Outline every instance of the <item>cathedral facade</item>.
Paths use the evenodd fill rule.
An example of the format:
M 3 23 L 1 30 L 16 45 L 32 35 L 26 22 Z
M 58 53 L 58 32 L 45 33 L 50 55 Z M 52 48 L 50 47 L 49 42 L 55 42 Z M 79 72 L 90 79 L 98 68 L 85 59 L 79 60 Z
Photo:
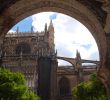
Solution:
M 40 32 L 33 32 L 33 28 L 31 28 L 30 32 L 19 32 L 19 31 L 18 27 L 15 33 L 8 33 L 5 38 L 3 43 L 2 50 L 3 55 L 2 60 L 2 65 L 4 68 L 8 68 L 12 70 L 13 71 L 17 71 L 22 72 L 25 76 L 27 80 L 27 83 L 29 87 L 36 88 L 37 86 L 37 82 L 36 82 L 38 77 L 37 76 L 37 67 L 38 63 L 37 61 L 40 56 L 47 57 L 49 57 L 55 55 L 55 53 L 54 46 L 55 48 L 54 41 L 54 28 L 51 20 L 49 27 L 47 29 L 47 24 L 45 24 L 45 26 L 44 31 Z
M 52 21 L 50 21 L 50 23 L 48 27 L 47 28 L 47 24 L 45 24 L 44 31 L 40 32 L 34 32 L 32 27 L 29 32 L 20 32 L 18 28 L 17 29 L 15 33 L 9 33 L 5 36 L 4 41 L 2 47 L 2 66 L 3 68 L 7 68 L 15 72 L 20 72 L 24 74 L 27 81 L 27 85 L 36 92 L 39 84 L 38 83 L 39 73 L 38 75 L 39 67 L 38 58 L 42 57 L 54 59 L 56 64 L 53 65 L 53 66 L 55 65 L 55 69 L 53 69 L 54 76 L 52 73 L 49 75 L 54 77 L 52 77 L 50 78 L 51 82 L 51 84 L 50 84 L 53 91 L 52 91 L 55 96 L 52 96 L 58 99 L 57 100 L 72 100 L 71 95 L 72 95 L 71 90 L 72 92 L 72 87 L 76 86 L 79 82 L 78 78 L 78 73 L 74 70 L 72 66 L 68 66 L 64 67 L 65 66 L 59 66 L 58 68 L 57 58 L 56 60 L 57 53 L 55 52 L 54 35 L 54 27 Z M 83 70 L 83 74 L 85 74 L 86 75 L 82 77 L 84 78 L 80 80 L 89 80 L 90 73 L 91 73 L 97 70 L 95 69 L 86 70 L 87 69 Z M 79 57 L 81 61 L 80 54 L 77 53 L 78 59 Z M 46 69 L 44 67 L 43 73 L 40 74 L 44 74 Z M 81 62 L 79 60 L 78 63 L 77 64 L 81 65 Z M 45 62 L 43 66 L 45 66 L 46 63 Z M 50 99 L 52 100 L 56 100 L 57 99 Z M 55 80 L 51 79 L 54 78 Z M 55 90 L 53 89 L 56 88 Z M 45 78 L 45 75 L 44 76 Z

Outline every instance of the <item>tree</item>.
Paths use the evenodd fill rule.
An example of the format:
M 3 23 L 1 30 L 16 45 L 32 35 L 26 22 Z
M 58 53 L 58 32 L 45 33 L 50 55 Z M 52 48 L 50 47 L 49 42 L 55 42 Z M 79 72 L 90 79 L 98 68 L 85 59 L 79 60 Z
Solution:
M 22 74 L 17 72 L 18 73 L 14 73 L 6 69 L 4 69 L 0 68 L 0 100 L 40 100 L 39 98 L 34 92 L 30 91 L 29 90 L 26 84 L 26 81 L 23 75 Z
M 102 81 L 98 80 L 96 74 L 92 74 L 91 76 L 91 80 L 87 82 L 83 82 L 78 85 L 77 86 L 73 88 L 72 95 L 73 93 L 73 98 L 76 100 L 107 100 L 106 90 L 104 86 L 101 82 Z

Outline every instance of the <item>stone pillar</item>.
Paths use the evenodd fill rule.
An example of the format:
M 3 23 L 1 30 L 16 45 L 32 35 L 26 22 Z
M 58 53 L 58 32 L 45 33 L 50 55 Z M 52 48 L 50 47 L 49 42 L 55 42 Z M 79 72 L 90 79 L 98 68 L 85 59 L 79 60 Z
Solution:
M 110 100 L 110 69 L 108 68 L 107 67 L 107 66 L 104 67 L 99 70 L 98 76 L 100 80 L 101 80 L 104 85 L 106 89 L 107 97 L 108 99 L 106 100 Z
M 56 60 L 52 59 L 53 58 L 44 57 L 40 57 L 38 60 L 38 95 L 40 96 L 41 100 L 55 100 L 56 94 L 55 95 L 56 91 L 56 70 L 57 64 Z
M 41 100 L 50 100 L 50 81 L 51 67 L 51 59 L 49 58 L 44 57 L 40 57 L 38 60 L 38 95 L 40 96 Z
M 99 78 L 105 86 L 106 88 L 108 99 L 109 100 L 110 100 L 110 33 L 106 33 L 107 47 L 106 57 L 103 59 L 106 61 L 102 62 L 104 61 L 100 61 L 101 65 L 99 69 L 99 70 L 98 74 Z
M 51 68 L 52 66 L 51 71 L 51 88 L 50 86 L 51 89 L 50 100 L 56 100 L 57 93 L 56 95 L 57 91 L 57 71 L 58 63 L 56 59 L 52 59 Z
M 108 100 L 110 100 L 110 0 L 96 0 L 102 2 L 102 8 L 107 14 L 106 21 L 105 22 L 104 31 L 106 32 L 107 46 L 107 51 L 104 64 L 103 63 L 99 71 L 99 77 L 105 86 L 107 91 Z

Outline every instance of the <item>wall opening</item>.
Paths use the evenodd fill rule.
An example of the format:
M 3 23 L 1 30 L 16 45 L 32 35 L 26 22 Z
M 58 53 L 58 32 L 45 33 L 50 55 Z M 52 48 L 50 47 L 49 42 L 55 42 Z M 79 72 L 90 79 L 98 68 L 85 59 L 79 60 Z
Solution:
M 63 96 L 61 97 L 65 96 L 63 97 L 67 96 L 70 96 L 71 95 L 71 91 L 70 84 L 68 78 L 67 78 L 63 76 L 60 80 L 59 83 L 59 96 Z
M 20 22 L 12 28 L 9 32 L 13 32 L 13 34 L 17 32 L 16 31 L 17 27 L 19 27 L 19 31 L 24 32 L 28 32 L 32 31 L 31 29 L 33 26 L 33 31 L 37 32 L 38 31 L 43 31 L 45 26 L 45 24 L 46 22 L 48 26 L 51 19 L 53 22 L 55 33 L 55 48 L 57 51 L 57 55 L 59 56 L 75 58 L 76 56 L 76 51 L 78 50 L 80 53 L 82 59 L 98 60 L 99 62 L 99 53 L 97 45 L 94 38 L 93 37 L 89 30 L 82 24 L 78 21 L 69 16 L 60 13 L 54 12 L 42 12 L 44 13 L 40 13 L 30 16 L 22 21 Z M 26 23 L 27 25 L 24 24 Z
M 26 61 L 22 62 L 23 67 L 24 66 L 22 71 L 26 71 L 26 73 L 32 73 L 31 76 L 28 77 L 27 76 L 27 81 L 31 77 L 32 81 L 33 82 L 36 82 L 36 78 L 38 81 L 38 77 L 36 76 L 37 70 L 36 68 L 37 64 L 36 59 L 36 55 L 41 52 L 41 55 L 45 55 L 45 53 L 42 53 L 43 49 L 45 46 L 42 42 L 44 38 L 45 37 L 39 37 L 42 36 L 44 30 L 47 31 L 45 22 L 46 24 L 47 22 L 47 28 L 49 25 L 51 19 L 54 27 L 54 35 L 55 39 L 54 41 L 55 45 L 55 49 L 57 56 L 65 57 L 74 58 L 76 57 L 77 49 L 80 53 L 80 55 L 82 59 L 97 60 L 99 60 L 99 54 L 96 42 L 95 41 L 91 34 L 86 27 L 76 20 L 66 15 L 60 13 L 54 12 L 43 12 L 45 13 L 40 13 L 30 16 L 17 24 L 7 33 L 6 38 L 8 38 L 7 35 L 11 37 L 9 38 L 12 39 L 11 35 L 13 35 L 15 39 L 19 32 L 21 36 L 26 36 L 26 33 L 28 33 L 28 35 L 32 36 L 32 39 L 22 39 L 22 41 L 18 40 L 17 41 L 22 43 L 28 41 L 28 42 L 32 42 L 31 47 L 31 48 L 22 44 L 22 46 L 18 46 L 16 50 L 17 55 L 18 54 L 21 52 L 19 52 L 21 48 L 24 48 L 24 54 L 25 52 L 28 54 L 31 52 L 32 54 L 31 58 L 28 57 L 28 62 L 26 65 Z M 61 96 L 65 95 L 70 95 L 71 91 L 70 90 L 69 80 L 68 79 L 63 77 L 60 82 L 59 84 L 61 85 L 60 88 L 60 94 Z M 61 64 L 67 67 L 67 66 L 71 66 L 70 63 L 63 63 Z M 35 40 L 34 35 L 38 33 L 39 33 L 39 35 Z M 10 49 L 11 54 L 13 54 L 13 50 L 11 46 Z M 70 70 L 66 71 L 66 72 L 70 74 Z M 27 65 L 30 65 L 29 70 Z M 37 43 L 39 44 L 41 45 L 37 46 Z M 11 43 L 9 42 L 10 44 L 8 44 L 12 46 Z M 44 50 L 48 51 L 47 49 Z M 31 87 L 34 88 L 35 90 L 35 87 Z M 31 51 L 29 50 L 32 50 L 32 53 Z M 31 62 L 29 62 L 30 59 Z M 17 66 L 15 65 L 14 65 L 15 67 Z M 73 71 L 72 67 L 71 68 Z M 47 40 L 46 42 L 48 42 Z M 40 47 L 40 51 L 39 49 Z M 27 83 L 29 83 L 30 81 Z M 36 85 L 32 85 L 34 86 Z M 38 42 L 39 41 L 41 42 Z M 37 53 L 34 53 L 35 52 Z M 72 74 L 72 71 L 71 72 Z M 35 84 L 37 83 L 34 83 Z

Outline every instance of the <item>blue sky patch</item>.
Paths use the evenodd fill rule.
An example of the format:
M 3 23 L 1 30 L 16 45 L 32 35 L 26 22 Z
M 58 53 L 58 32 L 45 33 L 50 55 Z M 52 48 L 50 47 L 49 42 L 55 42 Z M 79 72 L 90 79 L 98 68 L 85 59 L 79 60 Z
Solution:
M 86 45 L 80 45 L 83 47 L 87 49 L 87 50 L 91 48 L 92 44 L 88 44 Z
M 57 13 L 55 13 L 51 15 L 50 18 L 51 19 L 53 20 L 56 19 L 57 15 Z
M 14 31 L 16 31 L 17 27 L 19 27 L 19 31 L 22 32 L 26 32 L 31 30 L 32 22 L 32 16 L 28 17 L 23 20 L 22 20 L 18 23 L 11 29 Z

